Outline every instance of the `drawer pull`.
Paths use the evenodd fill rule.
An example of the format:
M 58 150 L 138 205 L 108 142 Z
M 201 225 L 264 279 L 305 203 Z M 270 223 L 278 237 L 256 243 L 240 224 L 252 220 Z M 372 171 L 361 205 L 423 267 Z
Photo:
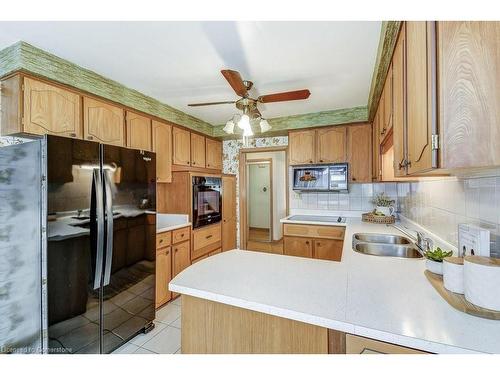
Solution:
M 306 241 L 305 244 L 308 245 L 309 245 L 309 241 Z
M 174 252 L 178 252 L 178 248 L 176 248 L 175 247 Z
M 206 239 L 209 239 L 213 237 L 213 235 L 210 235 L 206 236 Z
M 94 139 L 93 136 L 88 136 L 87 139 L 89 140 L 93 140 Z
M 163 239 L 159 239 L 161 240 L 158 242 L 163 243 Z
M 184 237 L 185 233 L 183 233 L 182 232 L 181 237 Z
M 76 133 L 70 133 L 70 136 L 74 138 L 76 137 Z

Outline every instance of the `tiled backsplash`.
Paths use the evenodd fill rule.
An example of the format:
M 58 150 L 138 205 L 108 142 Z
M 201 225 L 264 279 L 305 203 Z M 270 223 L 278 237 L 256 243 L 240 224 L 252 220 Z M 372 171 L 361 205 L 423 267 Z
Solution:
M 473 224 L 489 230 L 491 234 L 491 250 L 495 257 L 500 257 L 500 242 L 497 237 L 500 233 L 500 177 L 480 177 L 466 178 L 448 177 L 416 182 L 408 182 L 398 183 L 398 212 L 450 243 L 457 246 L 458 242 L 458 224 L 463 223 Z
M 394 200 L 397 200 L 397 183 L 367 183 L 365 184 L 350 184 L 348 193 L 332 192 L 328 193 L 312 192 L 295 192 L 290 187 L 290 193 L 289 208 L 294 209 L 334 210 L 345 211 L 368 211 L 372 210 L 374 206 L 371 201 L 376 194 L 383 192 Z

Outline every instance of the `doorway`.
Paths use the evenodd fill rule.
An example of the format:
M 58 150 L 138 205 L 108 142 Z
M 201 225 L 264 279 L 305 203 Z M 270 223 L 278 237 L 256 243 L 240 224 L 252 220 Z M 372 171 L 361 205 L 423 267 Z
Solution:
M 247 235 L 248 241 L 265 242 L 272 242 L 272 236 L 273 225 L 272 214 L 272 159 L 261 159 L 257 160 L 249 160 L 246 165 L 247 171 L 247 218 L 248 228 Z

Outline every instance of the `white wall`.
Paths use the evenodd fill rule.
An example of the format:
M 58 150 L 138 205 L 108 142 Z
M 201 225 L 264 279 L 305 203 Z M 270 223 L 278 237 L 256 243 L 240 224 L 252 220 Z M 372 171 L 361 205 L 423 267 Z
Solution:
M 255 228 L 270 228 L 271 205 L 270 174 L 270 164 L 263 164 L 252 164 L 248 165 L 248 216 L 249 226 Z
M 280 222 L 281 218 L 286 217 L 286 196 L 287 192 L 286 181 L 286 166 L 285 151 L 275 151 L 271 152 L 265 152 L 247 153 L 247 160 L 251 160 L 268 158 L 272 158 L 273 180 L 273 240 L 278 240 L 282 238 L 282 230 Z

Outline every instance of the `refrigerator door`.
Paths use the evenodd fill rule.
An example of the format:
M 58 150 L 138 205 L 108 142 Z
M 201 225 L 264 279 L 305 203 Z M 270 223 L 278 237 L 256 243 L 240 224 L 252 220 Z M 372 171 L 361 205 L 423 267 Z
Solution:
M 45 272 L 42 266 L 43 240 L 43 232 L 46 222 L 43 213 L 44 205 L 43 200 L 42 175 L 44 170 L 42 160 L 42 141 L 38 140 L 22 144 L 0 147 L 0 314 L 0 354 L 9 352 L 26 353 L 38 353 L 42 351 L 42 330 L 44 326 L 41 315 L 42 297 L 42 276 Z
M 48 214 L 47 267 L 49 353 L 99 353 L 100 321 L 100 300 L 103 256 L 104 228 L 102 189 L 100 162 L 100 144 L 62 137 L 48 136 L 47 140 L 48 200 L 47 198 Z
M 104 192 L 106 212 L 106 220 L 105 257 L 102 295 L 103 317 L 103 353 L 109 353 L 142 331 L 154 321 L 155 313 L 154 305 L 155 287 L 155 234 L 150 231 L 151 222 L 154 222 L 154 216 L 156 192 L 155 154 L 106 145 L 103 145 L 103 156 Z

